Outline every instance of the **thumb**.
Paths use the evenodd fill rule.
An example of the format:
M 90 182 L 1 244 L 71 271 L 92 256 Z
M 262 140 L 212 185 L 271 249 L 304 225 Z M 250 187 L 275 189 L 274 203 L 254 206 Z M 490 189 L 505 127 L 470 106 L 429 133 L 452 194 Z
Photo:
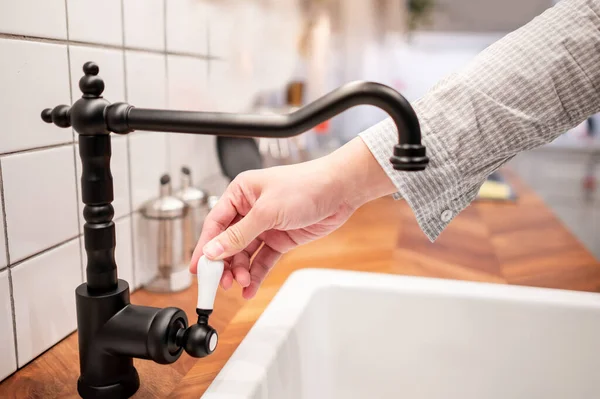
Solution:
M 250 210 L 250 212 L 236 223 L 229 226 L 228 228 L 206 244 L 203 248 L 202 253 L 208 258 L 212 260 L 221 260 L 234 255 L 242 251 L 257 237 L 266 230 L 270 228 L 271 222 L 266 214 L 257 210 L 256 206 Z

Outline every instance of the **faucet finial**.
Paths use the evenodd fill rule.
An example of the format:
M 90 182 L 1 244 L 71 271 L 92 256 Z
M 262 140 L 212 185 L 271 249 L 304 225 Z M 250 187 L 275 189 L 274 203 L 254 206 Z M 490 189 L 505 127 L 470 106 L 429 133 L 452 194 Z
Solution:
M 85 97 L 101 97 L 105 87 L 103 80 L 98 76 L 99 71 L 99 67 L 96 63 L 89 61 L 84 64 L 83 68 L 84 76 L 80 79 L 79 84 L 80 89 Z
M 91 75 L 95 76 L 98 75 L 99 71 L 99 67 L 96 63 L 92 61 L 89 61 L 83 64 L 83 71 L 85 75 Z

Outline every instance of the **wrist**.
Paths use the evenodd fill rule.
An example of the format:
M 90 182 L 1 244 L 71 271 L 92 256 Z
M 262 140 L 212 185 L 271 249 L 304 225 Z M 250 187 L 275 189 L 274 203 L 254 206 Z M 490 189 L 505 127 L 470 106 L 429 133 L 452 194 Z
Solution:
M 398 192 L 396 188 L 372 153 L 364 142 L 360 137 L 357 137 L 326 157 L 327 169 L 332 173 L 336 183 L 340 185 L 339 189 L 345 201 L 352 207 L 357 208 L 375 199 Z

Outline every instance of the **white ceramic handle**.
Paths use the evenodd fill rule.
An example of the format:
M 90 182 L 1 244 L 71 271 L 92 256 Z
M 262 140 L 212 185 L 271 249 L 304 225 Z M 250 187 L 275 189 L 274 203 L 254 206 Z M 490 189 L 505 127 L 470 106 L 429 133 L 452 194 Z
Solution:
M 197 309 L 212 310 L 214 305 L 215 298 L 219 283 L 223 273 L 224 267 L 224 263 L 222 260 L 218 261 L 212 261 L 203 256 L 202 256 L 198 262 L 197 268 L 198 296 Z

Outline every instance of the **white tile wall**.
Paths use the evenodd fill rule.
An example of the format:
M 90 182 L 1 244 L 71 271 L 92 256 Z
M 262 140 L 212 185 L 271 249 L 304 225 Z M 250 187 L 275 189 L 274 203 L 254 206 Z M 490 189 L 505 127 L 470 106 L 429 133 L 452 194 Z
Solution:
M 171 52 L 180 52 L 201 55 L 207 55 L 208 51 L 208 7 L 206 1 L 190 0 L 168 0 L 166 3 L 166 20 L 167 50 Z
M 170 154 L 169 159 L 169 172 L 171 175 L 174 189 L 180 188 L 180 172 L 182 165 L 191 168 L 193 181 L 197 184 L 219 173 L 220 169 L 216 148 L 216 138 L 213 136 L 189 135 L 185 135 L 169 136 L 169 150 Z
M 0 39 L 0 93 L 4 93 L 0 98 L 0 119 L 2 123 L 2 134 L 0 134 L 0 153 L 10 152 L 72 141 L 71 131 L 67 129 L 60 129 L 55 126 L 44 123 L 40 117 L 41 111 L 45 108 L 53 107 L 60 104 L 70 104 L 67 53 L 66 46 L 54 44 L 16 40 Z
M 168 82 L 168 100 L 169 108 L 173 109 L 188 110 L 205 110 L 208 98 L 208 62 L 197 58 L 182 56 L 169 55 L 167 58 Z
M 2 163 L 10 260 L 15 262 L 78 235 L 74 158 L 72 145 L 11 155 L 3 158 Z
M 235 41 L 240 33 L 235 24 L 237 19 L 236 7 L 231 3 L 210 3 L 207 10 L 208 16 L 209 38 L 208 44 L 210 55 L 213 56 L 226 59 L 230 58 L 235 49 Z
M 8 270 L 5 270 L 0 272 L 0 354 L 3 354 L 0 357 L 0 381 L 16 370 L 17 366 L 16 363 L 14 343 L 13 324 L 11 306 L 9 294 Z
M 89 61 L 93 61 L 99 65 L 100 70 L 99 75 L 105 82 L 105 89 L 102 96 L 110 102 L 120 102 L 125 101 L 125 80 L 123 62 L 123 50 L 116 50 L 100 48 L 80 46 L 70 46 L 70 53 L 71 83 L 73 102 L 81 97 L 82 93 L 79 87 L 79 81 L 83 75 L 82 66 Z
M 251 71 L 246 71 L 238 65 L 228 61 L 213 61 L 210 63 L 209 76 L 208 93 L 209 97 L 207 101 L 211 111 L 222 112 L 250 112 L 257 92 L 257 87 L 253 80 Z
M 78 0 L 66 0 L 68 8 L 68 16 L 69 40 L 114 45 L 122 45 L 123 38 L 121 0 L 104 0 L 100 1 Z
M 20 0 L 16 1 L 2 0 L 0 3 L 0 32 L 48 38 L 67 39 L 66 21 L 65 4 L 64 0 Z
M 123 0 L 124 13 L 125 45 L 127 47 L 158 50 L 165 50 L 164 11 L 164 0 Z
M 199 158 L 199 171 L 193 175 L 194 184 L 201 185 L 205 181 L 213 178 L 217 175 L 222 174 L 217 151 L 216 137 L 212 136 L 201 136 L 197 146 L 197 150 L 194 156 Z
M 159 182 L 162 175 L 168 172 L 167 157 L 166 151 L 167 147 L 167 138 L 165 134 L 159 133 L 134 133 L 130 138 L 131 187 L 131 190 L 133 211 L 137 211 L 149 199 L 158 196 L 159 192 Z
M 166 60 L 164 55 L 154 54 L 127 50 L 126 56 L 127 99 L 129 103 L 137 107 L 158 108 L 166 108 Z
M 210 105 L 208 86 L 208 62 L 197 58 L 182 56 L 169 55 L 167 59 L 168 81 L 168 100 L 169 108 L 185 110 L 210 110 Z M 176 188 L 180 186 L 180 170 L 183 165 L 191 168 L 194 180 L 203 179 L 214 174 L 219 170 L 216 161 L 215 138 L 210 136 L 179 134 L 168 136 L 169 144 L 169 170 L 173 179 L 173 186 Z
M 79 240 L 75 239 L 65 244 L 30 259 L 14 267 L 12 273 L 18 352 L 18 365 L 21 367 L 76 329 L 75 289 L 81 282 L 81 268 L 79 253 Z
M 104 97 L 111 102 L 126 101 L 138 107 L 237 112 L 248 112 L 257 91 L 257 60 L 269 59 L 262 49 L 283 42 L 280 36 L 270 44 L 264 40 L 263 23 L 277 21 L 276 13 L 262 14 L 263 6 L 244 2 L 223 3 L 206 0 L 105 0 L 101 2 L 85 0 L 0 0 L 0 33 L 29 36 L 23 39 L 12 37 L 0 38 L 0 93 L 8 94 L 0 97 L 0 159 L 7 218 L 0 218 L 0 380 L 56 343 L 75 328 L 74 288 L 81 282 L 86 260 L 80 256 L 82 205 L 78 191 L 81 165 L 72 130 L 42 123 L 40 116 L 42 109 L 70 103 L 81 96 L 78 86 L 84 62 L 94 61 L 100 65 L 100 75 L 105 81 Z M 175 188 L 180 184 L 180 168 L 185 165 L 192 168 L 194 183 L 211 188 L 225 188 L 224 178 L 220 178 L 214 136 L 138 132 L 125 137 L 114 135 L 111 168 L 114 181 L 117 246 L 115 252 L 119 276 L 129 282 L 131 287 L 139 286 L 154 276 L 157 262 L 156 231 L 135 212 L 149 199 L 158 196 L 160 175 L 171 172 Z M 13 318 L 17 323 L 19 359 L 14 359 Z M 7 286 L 13 282 L 16 314 L 12 314 Z M 256 43 L 260 45 L 260 54 L 253 54 Z M 288 26 L 286 16 L 279 23 Z M 57 39 L 51 43 L 40 38 Z M 3 225 L 9 233 L 5 240 Z M 282 52 L 271 49 L 278 57 Z

